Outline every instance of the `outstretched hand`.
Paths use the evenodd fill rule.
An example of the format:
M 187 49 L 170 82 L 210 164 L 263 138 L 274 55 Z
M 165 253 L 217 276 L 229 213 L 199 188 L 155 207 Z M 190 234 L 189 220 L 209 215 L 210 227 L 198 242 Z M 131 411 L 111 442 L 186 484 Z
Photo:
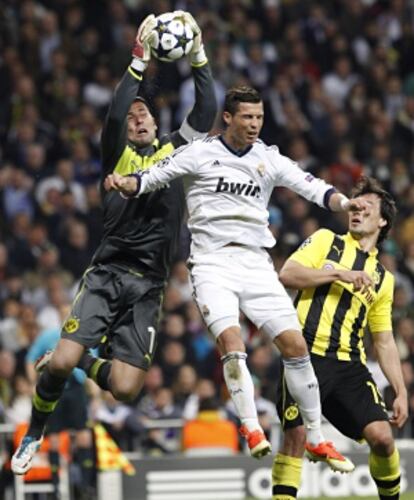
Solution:
M 355 211 L 361 211 L 365 210 L 368 206 L 366 201 L 365 199 L 356 197 L 358 198 L 353 198 L 349 199 L 349 204 L 347 210 L 352 212 Z
M 146 67 L 151 58 L 151 48 L 150 43 L 153 36 L 155 35 L 154 30 L 157 24 L 154 14 L 151 14 L 144 19 L 140 25 L 137 32 L 134 46 L 132 50 L 132 55 L 134 59 L 136 59 L 142 63 L 142 72 Z
M 126 196 L 132 196 L 137 192 L 138 188 L 138 181 L 136 177 L 130 176 L 123 176 L 114 172 L 106 177 L 104 183 L 104 187 L 106 191 L 115 190 L 121 193 Z
M 197 22 L 193 16 L 187 11 L 178 10 L 173 13 L 181 17 L 185 23 L 189 25 L 193 33 L 193 45 L 189 54 L 191 59 L 193 63 L 197 64 L 201 64 L 207 60 L 204 50 L 202 39 L 202 32 Z

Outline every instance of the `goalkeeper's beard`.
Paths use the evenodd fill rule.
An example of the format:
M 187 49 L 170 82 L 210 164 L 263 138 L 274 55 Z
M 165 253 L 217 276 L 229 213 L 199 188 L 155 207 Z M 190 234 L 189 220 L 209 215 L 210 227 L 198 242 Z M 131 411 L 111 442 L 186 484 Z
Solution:
M 144 148 L 151 145 L 155 139 L 156 135 L 155 131 L 149 131 L 144 134 L 140 134 L 139 136 L 135 133 L 129 133 L 128 136 L 128 140 L 133 144 L 139 149 Z

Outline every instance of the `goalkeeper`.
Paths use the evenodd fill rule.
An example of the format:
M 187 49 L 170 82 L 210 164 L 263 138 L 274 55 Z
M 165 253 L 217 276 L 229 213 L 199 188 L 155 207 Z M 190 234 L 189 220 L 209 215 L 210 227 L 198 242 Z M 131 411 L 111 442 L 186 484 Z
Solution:
M 24 474 L 30 469 L 33 457 L 40 445 L 47 420 L 56 407 L 66 382 L 74 367 L 79 366 L 104 390 L 109 390 L 119 401 L 133 400 L 141 390 L 146 371 L 151 364 L 156 344 L 156 333 L 164 285 L 176 250 L 185 206 L 182 180 L 175 180 L 167 187 L 138 199 L 129 200 L 121 198 L 117 192 L 106 192 L 101 184 L 104 224 L 104 235 L 88 269 L 84 273 L 68 319 L 64 323 L 59 343 L 39 379 L 33 399 L 31 422 L 27 433 L 13 456 L 12 469 L 15 474 Z M 196 138 L 204 137 L 213 125 L 216 113 L 216 104 L 211 73 L 202 43 L 200 28 L 189 13 L 178 12 L 193 29 L 194 42 L 190 57 L 195 86 L 195 105 L 178 130 L 160 139 L 156 138 L 157 124 L 145 99 L 137 95 L 150 57 L 150 42 L 156 22 L 154 15 L 147 16 L 139 28 L 132 54 L 132 61 L 116 89 L 104 125 L 101 142 L 102 158 L 102 181 L 112 172 L 126 175 L 139 169 L 145 170 L 168 155 L 176 148 Z M 87 349 L 98 345 L 103 337 L 110 333 L 113 355 L 113 362 L 94 358 L 87 353 Z

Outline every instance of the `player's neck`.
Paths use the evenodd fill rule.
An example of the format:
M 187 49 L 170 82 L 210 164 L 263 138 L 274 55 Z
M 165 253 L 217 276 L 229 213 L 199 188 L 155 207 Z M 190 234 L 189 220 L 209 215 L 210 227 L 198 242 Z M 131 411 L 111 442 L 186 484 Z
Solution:
M 226 144 L 232 149 L 236 151 L 242 152 L 243 151 L 250 146 L 250 145 L 239 139 L 229 132 L 228 128 L 222 135 L 222 137 Z
M 360 238 L 356 237 L 356 235 L 352 235 L 354 239 L 356 239 L 357 240 L 362 251 L 369 253 L 373 251 L 376 248 L 378 237 L 375 233 L 375 235 L 365 235 L 360 237 Z

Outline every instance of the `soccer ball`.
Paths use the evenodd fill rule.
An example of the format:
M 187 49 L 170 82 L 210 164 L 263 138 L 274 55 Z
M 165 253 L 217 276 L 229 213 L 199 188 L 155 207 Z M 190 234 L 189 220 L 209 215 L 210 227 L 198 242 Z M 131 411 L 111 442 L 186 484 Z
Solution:
M 181 58 L 189 53 L 193 45 L 193 33 L 189 25 L 185 22 L 181 16 L 177 16 L 173 13 L 164 13 L 156 18 L 157 24 L 153 31 L 155 31 L 151 41 L 151 47 L 153 55 L 158 59 L 165 62 L 171 62 Z

